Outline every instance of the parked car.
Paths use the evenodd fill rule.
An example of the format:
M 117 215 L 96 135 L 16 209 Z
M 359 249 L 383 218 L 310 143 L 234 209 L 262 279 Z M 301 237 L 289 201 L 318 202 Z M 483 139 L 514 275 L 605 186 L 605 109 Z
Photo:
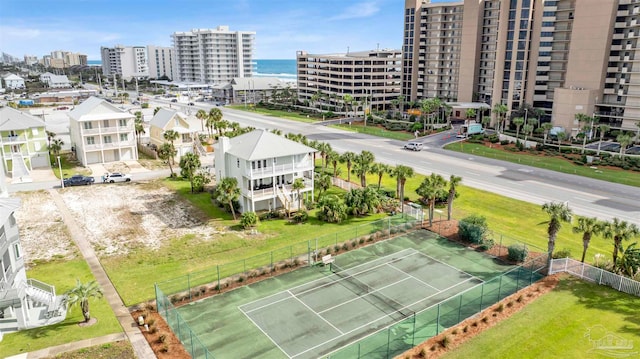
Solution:
M 188 104 L 189 106 L 193 106 L 196 104 L 192 102 L 189 102 Z
M 131 182 L 131 175 L 122 173 L 116 172 L 113 173 L 105 173 L 102 177 L 103 184 L 104 183 L 126 182 Z
M 62 179 L 65 186 L 72 186 L 87 185 L 91 185 L 95 180 L 93 177 L 85 176 L 78 174 L 76 174 L 71 177 Z
M 177 99 L 172 99 L 171 102 L 173 103 L 177 103 L 178 102 Z
M 423 144 L 419 142 L 415 142 L 411 141 L 404 145 L 404 149 L 406 149 L 416 151 L 421 151 L 423 147 Z

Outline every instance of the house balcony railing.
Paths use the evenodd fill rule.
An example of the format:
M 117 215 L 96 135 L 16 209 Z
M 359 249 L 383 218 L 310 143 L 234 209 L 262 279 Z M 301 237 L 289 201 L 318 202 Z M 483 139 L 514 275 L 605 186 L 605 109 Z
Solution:
M 304 161 L 306 162 L 297 163 L 293 164 L 293 163 L 286 164 L 273 166 L 268 166 L 260 168 L 251 169 L 249 175 L 250 173 L 250 178 L 258 177 L 262 177 L 292 173 L 299 171 L 312 170 L 313 168 L 313 163 L 310 161 Z
M 3 144 L 4 143 L 8 143 L 8 142 L 12 143 L 19 142 L 26 142 L 27 140 L 26 136 L 23 134 L 19 135 L 17 135 L 2 137 Z
M 268 198 L 273 198 L 277 197 L 277 192 L 275 186 L 265 188 L 261 189 L 257 189 L 251 190 L 252 189 L 243 188 L 242 191 L 243 195 L 254 200 L 258 200 Z M 313 189 L 313 183 L 311 179 L 305 178 L 304 181 L 304 187 L 299 191 L 304 192 Z M 287 184 L 285 185 L 275 185 L 280 187 L 284 187 L 285 191 L 283 192 L 291 193 L 295 192 L 292 184 Z
M 128 132 L 133 131 L 133 127 L 129 126 L 113 126 L 111 127 L 104 127 L 87 129 L 83 129 L 82 132 L 83 135 L 92 135 L 102 133 L 107 134 L 105 133 L 109 133 Z

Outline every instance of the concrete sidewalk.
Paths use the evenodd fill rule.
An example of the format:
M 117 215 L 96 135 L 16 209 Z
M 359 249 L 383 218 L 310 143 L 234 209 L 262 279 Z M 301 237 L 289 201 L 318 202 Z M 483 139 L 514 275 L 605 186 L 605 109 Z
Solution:
M 123 329 L 124 333 L 131 343 L 136 356 L 141 359 L 154 358 L 156 357 L 151 348 L 146 340 L 115 289 L 103 267 L 101 265 L 91 245 L 85 238 L 83 232 L 61 197 L 57 190 L 48 190 L 59 210 L 64 222 L 67 226 L 73 240 L 79 249 L 89 266 L 92 273 L 102 289 L 107 300 L 115 314 Z

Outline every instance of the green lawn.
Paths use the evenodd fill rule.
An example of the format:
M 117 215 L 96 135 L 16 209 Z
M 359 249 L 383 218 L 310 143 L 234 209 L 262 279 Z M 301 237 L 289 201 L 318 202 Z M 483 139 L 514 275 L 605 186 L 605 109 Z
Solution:
M 54 174 L 57 178 L 60 178 L 60 167 L 61 169 L 63 178 L 69 177 L 75 175 L 75 174 L 90 175 L 92 174 L 90 169 L 86 167 L 79 166 L 78 162 L 74 161 L 71 161 L 68 159 L 69 153 L 61 153 L 60 158 L 61 162 L 61 166 L 58 165 L 57 158 L 56 156 L 50 155 L 50 161 L 53 165 L 52 170 Z
M 226 106 L 232 109 L 245 111 L 273 117 L 281 118 L 300 122 L 309 123 L 317 122 L 322 120 L 322 118 L 315 118 L 312 116 L 305 114 L 298 113 L 293 111 L 290 112 L 285 110 L 272 110 L 260 107 L 252 107 L 241 105 L 232 105 Z
M 591 168 L 588 166 L 577 165 L 563 158 L 536 156 L 525 153 L 517 152 L 511 152 L 487 147 L 481 144 L 464 142 L 460 142 L 446 145 L 445 149 L 511 162 L 555 171 L 564 173 L 573 174 L 596 179 L 640 187 L 640 173 L 632 171 L 626 171 L 621 169 L 599 168 Z
M 584 282 L 574 278 L 566 278 L 561 280 L 557 288 L 528 305 L 521 311 L 492 328 L 487 330 L 455 350 L 442 357 L 445 358 L 608 358 L 637 357 L 639 351 L 640 335 L 640 316 L 638 316 L 638 298 L 606 287 Z M 633 349 L 620 349 L 598 350 L 593 341 L 603 338 L 610 333 L 617 337 L 633 342 Z
M 347 124 L 333 125 L 330 126 L 344 130 L 372 135 L 380 137 L 387 138 L 404 141 L 414 139 L 414 135 L 405 131 L 389 131 L 384 128 L 370 125 L 365 127 L 363 124 L 357 123 L 359 124 L 354 123 L 350 125 Z
M 103 258 L 100 260 L 127 306 L 154 298 L 154 282 L 161 282 L 191 273 L 211 268 L 216 265 L 232 262 L 337 232 L 343 231 L 388 216 L 385 214 L 377 214 L 365 217 L 351 218 L 339 224 L 330 224 L 315 219 L 315 211 L 310 211 L 310 219 L 305 224 L 291 224 L 283 220 L 272 220 L 261 222 L 257 228 L 261 235 L 249 236 L 242 232 L 237 232 L 238 222 L 233 220 L 231 215 L 212 205 L 209 193 L 191 194 L 188 181 L 166 180 L 166 184 L 200 209 L 209 220 L 209 225 L 228 232 L 211 240 L 204 240 L 194 235 L 188 235 L 181 238 L 174 238 L 156 251 L 150 251 L 142 248 L 124 256 Z M 343 194 L 339 189 L 332 189 L 332 193 Z M 232 226 L 232 231 L 226 228 Z
M 83 318 L 79 306 L 72 307 L 66 319 L 60 323 L 44 327 L 26 330 L 5 335 L 0 345 L 0 357 L 4 357 L 30 351 L 34 351 L 48 347 L 101 336 L 123 331 L 106 299 L 101 299 L 91 299 L 90 304 L 90 312 L 92 317 L 97 318 L 98 322 L 93 326 L 81 328 L 77 325 Z M 83 258 L 68 261 L 57 261 L 35 266 L 27 271 L 28 277 L 40 280 L 55 286 L 58 294 L 62 294 L 75 286 L 76 277 L 83 282 L 95 280 Z
M 486 217 L 495 242 L 509 245 L 521 240 L 546 251 L 548 238 L 546 233 L 548 216 L 542 211 L 540 206 L 527 202 L 509 198 L 492 193 L 464 186 L 464 176 L 458 191 L 460 195 L 454 202 L 453 218 L 460 219 L 473 214 L 481 215 Z M 582 251 L 582 235 L 572 233 L 570 224 L 563 224 L 556 241 L 556 250 L 569 249 L 573 258 L 580 259 Z M 600 253 L 609 256 L 613 248 L 613 244 L 600 237 L 593 237 L 586 258 L 586 262 L 593 262 L 593 254 Z M 419 197 L 415 191 L 425 176 L 417 173 L 414 177 L 408 179 L 405 186 L 405 195 L 412 201 L 417 202 Z M 382 188 L 395 191 L 396 179 L 385 175 L 382 182 Z M 377 184 L 378 179 L 376 175 L 367 175 L 367 184 Z M 440 208 L 441 213 L 435 213 L 435 219 L 446 218 L 446 208 Z M 347 170 L 345 164 L 340 164 L 341 178 L 346 179 Z M 352 182 L 359 182 L 355 175 L 351 175 Z M 333 168 L 329 166 L 326 171 L 332 172 Z

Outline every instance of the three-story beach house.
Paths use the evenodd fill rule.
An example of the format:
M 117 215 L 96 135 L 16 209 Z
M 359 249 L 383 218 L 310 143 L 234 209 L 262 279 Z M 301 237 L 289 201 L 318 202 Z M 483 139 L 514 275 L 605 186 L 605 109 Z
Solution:
M 191 129 L 187 120 L 187 115 L 175 110 L 161 108 L 153 117 L 150 122 L 150 143 L 159 147 L 166 142 L 170 142 L 163 137 L 167 131 L 172 130 L 178 134 L 178 138 L 173 141 L 174 146 L 177 152 L 178 159 L 187 153 L 201 153 L 194 148 L 200 143 L 197 140 L 197 130 Z
M 75 148 L 77 159 L 85 166 L 96 163 L 104 163 L 117 161 L 138 160 L 134 125 L 135 116 L 128 112 L 118 108 L 106 101 L 95 97 L 90 97 L 79 105 L 69 112 L 71 145 Z
M 313 196 L 314 186 L 314 154 L 317 150 L 302 144 L 287 139 L 265 130 L 260 129 L 234 138 L 220 137 L 218 143 L 214 146 L 215 160 L 215 171 L 218 181 L 228 177 L 236 177 L 241 194 L 239 200 L 242 212 L 249 211 L 273 210 L 283 208 L 288 211 L 296 211 L 303 199 L 308 196 Z M 297 178 L 303 179 L 304 187 L 298 191 L 291 188 Z
M 45 129 L 45 123 L 41 120 L 33 116 L 10 107 L 0 108 L 0 153 L 2 156 L 3 167 L 7 170 L 4 174 L 12 176 L 12 182 L 31 182 L 30 173 L 34 168 L 45 168 L 50 167 L 47 144 L 47 135 Z

